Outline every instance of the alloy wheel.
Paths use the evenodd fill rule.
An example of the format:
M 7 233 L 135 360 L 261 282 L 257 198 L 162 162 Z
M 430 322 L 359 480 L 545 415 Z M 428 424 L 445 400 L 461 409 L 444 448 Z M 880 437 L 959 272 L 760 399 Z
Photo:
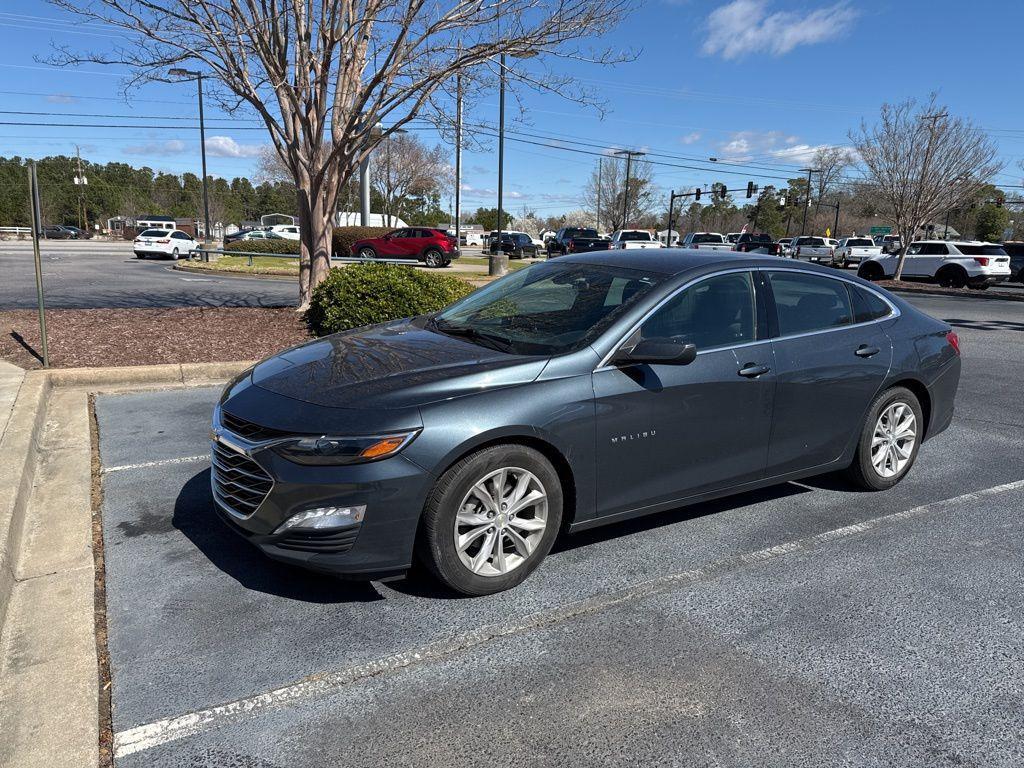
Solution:
M 440 266 L 440 260 L 438 254 L 432 251 L 425 254 L 425 264 L 429 267 L 435 268 Z
M 880 414 L 873 433 L 871 444 L 871 464 L 881 478 L 891 478 L 902 472 L 912 457 L 916 441 L 916 417 L 911 407 L 905 403 L 898 401 L 891 404 Z
M 373 249 L 368 247 L 363 247 L 359 252 L 360 258 L 365 259 L 372 259 L 376 257 L 376 253 Z
M 505 467 L 489 473 L 475 483 L 463 499 L 456 514 L 454 536 L 456 551 L 462 564 L 473 573 L 482 576 L 501 576 L 514 570 L 526 562 L 541 542 L 547 525 L 548 499 L 546 489 L 536 475 L 525 469 L 514 467 Z

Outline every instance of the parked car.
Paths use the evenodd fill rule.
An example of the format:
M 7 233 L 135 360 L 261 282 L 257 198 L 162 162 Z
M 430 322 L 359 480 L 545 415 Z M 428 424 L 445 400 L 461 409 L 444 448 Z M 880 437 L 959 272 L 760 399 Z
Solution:
M 792 258 L 815 263 L 831 264 L 833 259 L 834 247 L 830 245 L 825 238 L 812 236 L 802 236 L 793 239 L 791 244 Z
M 842 268 L 852 265 L 858 265 L 867 259 L 881 255 L 882 250 L 881 246 L 876 245 L 870 237 L 858 237 L 854 236 L 840 240 L 833 253 L 832 265 Z
M 286 239 L 284 236 L 271 230 L 249 230 L 235 239 L 240 240 L 281 240 Z
M 284 239 L 295 240 L 300 240 L 300 233 L 298 225 L 277 224 L 270 227 L 267 231 L 275 233 Z
M 62 225 L 63 228 L 72 233 L 72 239 L 90 239 L 93 237 L 93 233 L 87 230 L 71 225 Z
M 732 247 L 720 233 L 706 232 L 690 232 L 685 235 L 682 244 L 682 248 L 690 248 L 712 250 L 731 251 Z
M 1000 244 L 976 241 L 949 241 L 933 240 L 912 242 L 907 251 L 902 276 L 909 279 L 935 282 L 944 287 L 984 289 L 1010 278 L 1010 258 Z M 895 274 L 899 259 L 898 254 L 883 254 L 865 261 L 859 266 L 858 275 L 866 280 L 878 280 L 890 277 Z
M 725 239 L 728 244 L 734 245 L 738 242 L 740 237 L 744 233 L 738 232 L 734 232 L 725 234 Z
M 396 230 L 379 237 L 360 240 L 353 244 L 352 253 L 358 257 L 367 259 L 376 258 L 413 259 L 423 262 L 426 266 L 436 268 L 448 266 L 453 258 L 458 258 L 459 252 L 454 238 L 441 229 L 418 227 L 409 227 Z
M 612 235 L 610 240 L 611 244 L 611 249 L 638 249 L 663 248 L 664 244 L 659 241 L 650 231 L 644 230 L 617 230 Z
M 149 256 L 158 256 L 169 257 L 173 260 L 188 256 L 189 251 L 199 248 L 199 243 L 189 234 L 181 230 L 148 229 L 139 234 L 134 240 L 133 248 L 136 258 L 143 259 Z
M 241 229 L 233 233 L 224 235 L 223 240 L 225 244 L 238 240 L 245 239 L 245 237 L 249 232 L 256 231 L 251 228 Z
M 1010 265 L 1011 275 L 1009 279 L 1012 282 L 1024 283 L 1024 242 L 1020 241 L 1008 241 L 1003 244 L 1003 248 L 1010 258 Z
M 770 234 L 764 233 L 742 233 L 733 248 L 734 252 L 755 253 L 777 256 L 782 256 L 782 246 L 774 242 Z
M 514 587 L 542 563 L 558 535 L 839 469 L 866 490 L 885 491 L 908 476 L 923 444 L 950 425 L 960 373 L 959 340 L 950 327 L 878 287 L 834 270 L 761 256 L 660 250 L 568 256 L 517 270 L 436 313 L 335 334 L 286 350 L 246 371 L 227 386 L 213 412 L 211 482 L 216 511 L 227 524 L 271 558 L 309 569 L 365 578 L 399 575 L 417 560 L 454 592 L 480 596 Z
M 73 231 L 62 225 L 44 225 L 40 233 L 42 239 L 56 239 L 60 240 L 67 239 L 75 239 L 75 235 Z
M 575 227 L 566 227 L 558 230 L 555 237 L 547 242 L 547 258 L 570 253 L 582 253 L 592 251 L 608 250 L 611 246 L 610 240 L 601 237 L 596 229 Z
M 524 233 L 502 233 L 501 250 L 511 258 L 536 258 L 540 252 L 538 247 L 530 236 Z M 497 238 L 493 238 L 487 252 L 495 255 L 498 251 Z
M 787 257 L 792 255 L 791 245 L 793 238 L 789 237 L 779 239 L 778 243 L 781 247 L 781 255 Z

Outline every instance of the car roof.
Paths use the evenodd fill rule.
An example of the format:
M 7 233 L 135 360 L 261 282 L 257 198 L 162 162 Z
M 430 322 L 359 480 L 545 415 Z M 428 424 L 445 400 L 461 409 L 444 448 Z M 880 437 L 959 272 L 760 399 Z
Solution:
M 802 270 L 835 275 L 835 269 L 772 256 L 761 256 L 743 253 L 705 250 L 686 248 L 663 248 L 659 249 L 647 249 L 596 251 L 581 254 L 558 257 L 555 262 L 578 263 L 629 268 L 671 276 L 694 271 L 710 271 L 722 267 L 751 268 L 757 267 L 798 268 Z

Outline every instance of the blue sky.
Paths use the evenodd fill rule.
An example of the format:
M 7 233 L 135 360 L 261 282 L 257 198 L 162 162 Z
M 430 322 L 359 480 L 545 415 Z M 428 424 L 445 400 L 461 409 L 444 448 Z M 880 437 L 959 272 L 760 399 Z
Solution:
M 1006 167 L 996 182 L 1020 186 L 1024 173 L 1018 164 L 1024 155 L 1024 106 L 1017 96 L 1020 32 L 1024 25 L 1024 3 L 995 0 L 866 0 L 857 3 L 805 0 L 641 0 L 626 22 L 604 42 L 638 51 L 637 60 L 610 68 L 574 63 L 561 66 L 606 101 L 606 117 L 551 95 L 521 94 L 528 121 L 510 125 L 516 138 L 557 146 L 539 146 L 510 140 L 506 145 L 506 206 L 516 214 L 524 204 L 544 215 L 579 208 L 582 188 L 598 157 L 559 148 L 558 144 L 596 152 L 622 147 L 650 150 L 656 184 L 666 192 L 720 180 L 741 188 L 748 178 L 763 185 L 795 174 L 815 146 L 848 144 L 847 132 L 864 118 L 872 122 L 882 102 L 924 97 L 935 89 L 952 114 L 967 116 L 994 136 Z M 134 122 L 130 119 L 73 118 L 77 114 L 194 117 L 194 84 L 150 85 L 131 94 L 128 104 L 120 96 L 120 76 L 96 64 L 75 70 L 50 68 L 36 60 L 51 53 L 51 40 L 99 51 L 115 42 L 109 30 L 74 25 L 43 0 L 7 0 L 0 11 L 4 45 L 0 53 L 0 95 L 6 111 L 53 112 L 63 116 L 3 115 L 1 122 Z M 91 161 L 117 160 L 174 172 L 199 171 L 197 131 L 0 125 L 0 155 L 74 154 L 76 143 Z M 231 118 L 210 109 L 207 135 L 210 173 L 226 177 L 251 173 L 264 134 L 248 117 Z M 464 209 L 495 205 L 496 162 L 493 148 L 464 154 Z M 467 107 L 467 122 L 494 122 L 497 111 L 497 95 L 481 97 Z M 714 167 L 709 156 L 737 164 Z M 587 143 L 564 144 L 558 138 Z

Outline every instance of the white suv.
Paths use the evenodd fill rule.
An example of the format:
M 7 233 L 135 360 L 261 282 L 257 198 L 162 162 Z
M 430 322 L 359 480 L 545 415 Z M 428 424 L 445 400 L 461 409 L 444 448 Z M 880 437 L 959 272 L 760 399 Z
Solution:
M 978 241 L 914 241 L 908 249 L 902 276 L 913 279 L 933 281 L 944 287 L 984 289 L 1010 278 L 1010 259 L 1001 245 Z M 877 280 L 894 276 L 899 258 L 898 254 L 883 254 L 864 261 L 857 272 L 860 277 L 871 280 Z
M 159 256 L 168 256 L 175 261 L 180 257 L 188 257 L 190 251 L 198 248 L 198 242 L 185 232 L 180 230 L 148 229 L 139 234 L 135 239 L 133 245 L 134 254 L 137 258 L 142 259 L 150 255 Z

